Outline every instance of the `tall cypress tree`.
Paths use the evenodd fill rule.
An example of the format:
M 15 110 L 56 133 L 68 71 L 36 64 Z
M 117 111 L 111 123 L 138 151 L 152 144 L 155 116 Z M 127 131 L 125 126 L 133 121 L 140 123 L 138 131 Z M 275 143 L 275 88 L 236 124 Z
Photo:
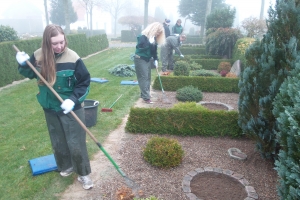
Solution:
M 270 7 L 269 12 L 269 17 L 267 21 L 268 26 L 268 30 L 261 41 L 249 48 L 246 54 L 248 65 L 242 74 L 239 84 L 240 91 L 239 100 L 239 124 L 245 134 L 255 139 L 257 148 L 263 157 L 267 158 L 271 158 L 275 156 L 277 151 L 276 137 L 277 125 L 276 119 L 272 112 L 273 108 L 273 102 L 275 97 L 279 91 L 280 86 L 293 68 L 291 64 L 299 53 L 299 45 L 295 45 L 295 40 L 291 39 L 296 36 L 296 44 L 299 44 L 300 22 L 300 17 L 299 0 L 277 0 L 274 9 Z

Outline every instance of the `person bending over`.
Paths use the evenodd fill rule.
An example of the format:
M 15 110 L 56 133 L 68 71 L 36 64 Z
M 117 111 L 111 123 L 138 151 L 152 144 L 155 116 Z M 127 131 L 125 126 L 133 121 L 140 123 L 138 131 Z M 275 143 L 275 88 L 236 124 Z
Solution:
M 182 42 L 186 40 L 186 36 L 185 35 L 175 36 L 177 35 L 172 36 L 174 35 L 167 37 L 165 44 L 161 46 L 161 56 L 162 68 L 162 72 L 166 72 L 168 70 L 166 69 L 173 70 L 174 66 L 173 55 L 173 50 L 175 50 L 175 53 L 179 55 L 183 58 L 184 57 L 181 52 L 179 48 L 181 46 Z

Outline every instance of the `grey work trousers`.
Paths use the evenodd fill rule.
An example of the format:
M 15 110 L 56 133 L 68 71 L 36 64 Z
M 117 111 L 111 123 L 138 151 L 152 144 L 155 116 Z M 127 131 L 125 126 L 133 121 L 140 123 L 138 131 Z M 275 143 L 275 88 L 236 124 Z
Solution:
M 173 53 L 173 49 L 171 48 L 165 47 L 163 44 L 161 47 L 160 57 L 161 56 L 162 67 L 162 71 L 165 72 L 167 69 L 172 70 L 173 70 L 174 66 Z
M 53 151 L 57 166 L 59 171 L 63 171 L 73 166 L 73 171 L 82 177 L 91 173 L 91 169 L 86 144 L 86 134 L 85 130 L 81 127 L 74 117 L 70 113 L 62 115 L 58 115 L 54 113 L 51 113 L 44 111 L 47 124 L 52 146 Z M 83 123 L 85 122 L 84 108 L 80 108 L 74 112 Z
M 137 79 L 138 81 L 141 93 L 141 98 L 145 101 L 150 99 L 150 93 L 151 75 L 151 65 L 150 61 L 148 62 L 140 58 L 135 57 L 134 60 L 135 67 Z

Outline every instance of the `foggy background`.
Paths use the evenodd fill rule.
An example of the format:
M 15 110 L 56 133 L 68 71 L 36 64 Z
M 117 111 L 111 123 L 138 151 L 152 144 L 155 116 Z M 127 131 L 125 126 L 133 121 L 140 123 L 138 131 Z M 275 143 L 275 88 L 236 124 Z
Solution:
M 42 35 L 46 22 L 44 0 L 0 0 L 0 25 L 8 25 L 15 29 L 18 33 L 18 35 L 28 34 L 33 35 Z M 149 16 L 154 17 L 156 8 L 162 10 L 165 16 L 161 16 L 161 23 L 165 17 L 171 20 L 170 27 L 171 27 L 175 24 L 177 19 L 182 19 L 182 26 L 184 26 L 187 34 L 189 29 L 193 27 L 196 31 L 200 30 L 200 26 L 194 26 L 191 22 L 178 14 L 178 10 L 179 0 L 149 0 L 148 11 Z M 261 5 L 261 0 L 225 0 L 226 3 L 236 8 L 236 18 L 234 23 L 234 27 L 238 27 L 245 18 L 254 17 L 259 18 Z M 108 37 L 114 33 L 114 20 L 109 12 L 97 7 L 94 7 L 92 25 L 94 30 L 104 29 Z M 78 18 L 77 22 L 70 24 L 70 30 L 76 30 L 80 27 L 89 29 L 87 19 L 86 11 L 81 0 L 72 0 L 73 6 L 77 14 Z M 130 2 L 130 7 L 121 12 L 118 17 L 130 15 L 143 16 L 144 14 L 144 0 L 121 0 Z M 270 5 L 275 4 L 275 0 L 265 0 L 265 5 L 264 18 L 268 17 L 267 11 Z M 129 30 L 130 26 L 123 26 L 117 23 L 117 27 L 116 32 L 119 37 L 121 30 Z M 48 0 L 48 13 L 50 9 L 50 1 Z M 194 5 L 198 7 L 203 5 Z

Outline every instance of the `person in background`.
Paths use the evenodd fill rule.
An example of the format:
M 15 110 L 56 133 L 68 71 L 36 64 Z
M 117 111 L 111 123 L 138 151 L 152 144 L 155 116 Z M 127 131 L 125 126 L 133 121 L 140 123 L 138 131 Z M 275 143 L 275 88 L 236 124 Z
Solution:
M 182 22 L 181 19 L 178 19 L 176 23 L 172 28 L 172 34 L 175 35 L 176 34 L 181 35 L 183 32 L 183 27 L 181 25 Z
M 135 68 L 138 82 L 140 87 L 141 97 L 145 103 L 149 104 L 153 103 L 150 98 L 151 71 L 151 64 L 150 59 L 153 58 L 155 67 L 158 68 L 158 64 L 157 47 L 158 44 L 163 44 L 165 40 L 164 28 L 162 24 L 158 22 L 154 22 L 146 27 L 142 32 L 137 38 L 137 42 L 135 54 L 134 59 Z
M 175 53 L 179 55 L 183 58 L 184 57 L 181 52 L 179 48 L 181 46 L 182 42 L 186 40 L 186 36 L 182 34 L 183 35 L 178 36 L 176 35 L 172 35 L 167 38 L 165 44 L 163 45 L 161 45 L 161 56 L 162 68 L 162 72 L 166 72 L 168 70 L 166 69 L 173 70 L 174 65 L 173 56 L 173 50 L 175 50 Z
M 57 25 L 51 24 L 46 26 L 43 35 L 41 48 L 37 49 L 30 57 L 24 52 L 17 52 L 16 57 L 19 64 L 18 70 L 20 74 L 31 79 L 36 78 L 39 90 L 37 95 L 37 99 L 44 111 L 45 116 L 56 163 L 61 176 L 65 177 L 70 175 L 74 172 L 79 175 L 77 179 L 82 185 L 84 189 L 89 189 L 93 187 L 93 183 L 89 175 L 91 171 L 86 144 L 86 132 L 74 118 L 70 112 L 72 109 L 81 121 L 85 122 L 84 108 L 82 104 L 89 92 L 90 86 L 90 74 L 80 57 L 72 50 L 67 47 L 67 40 L 62 28 Z M 57 97 L 52 92 L 34 72 L 26 62 L 27 60 L 33 65 L 60 96 L 64 100 L 62 104 Z
M 165 22 L 164 20 L 163 25 L 165 33 L 165 34 L 166 39 L 169 35 L 170 37 L 170 31 L 169 27 L 170 21 L 169 19 L 165 19 Z

